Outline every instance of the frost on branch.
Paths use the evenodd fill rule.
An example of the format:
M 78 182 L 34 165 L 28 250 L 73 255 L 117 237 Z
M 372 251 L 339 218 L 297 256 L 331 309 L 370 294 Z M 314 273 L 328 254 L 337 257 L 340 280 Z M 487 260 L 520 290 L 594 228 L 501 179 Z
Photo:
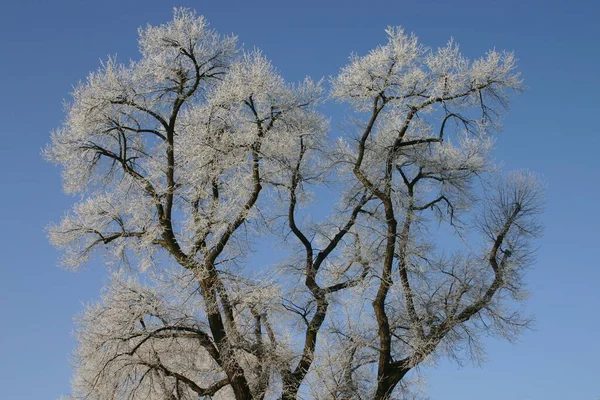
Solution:
M 478 104 L 480 93 L 505 102 L 506 98 L 503 92 L 507 89 L 519 90 L 521 86 L 519 74 L 515 72 L 515 59 L 512 53 L 489 51 L 486 56 L 471 62 L 463 57 L 454 41 L 450 40 L 446 47 L 434 51 L 421 45 L 415 35 L 406 35 L 401 28 L 387 28 L 388 43 L 378 47 L 365 56 L 353 55 L 350 59 L 350 64 L 344 68 L 338 76 L 332 79 L 332 96 L 340 100 L 349 101 L 360 110 L 367 111 L 371 109 L 371 100 L 383 95 L 382 100 L 389 101 L 399 107 L 416 106 L 418 101 L 441 101 L 457 103 Z
M 260 51 L 239 51 L 235 37 L 223 37 L 208 28 L 206 21 L 189 10 L 177 9 L 171 23 L 140 29 L 140 59 L 124 66 L 112 57 L 75 89 L 63 126 L 54 132 L 45 156 L 63 167 L 64 191 L 83 196 L 61 222 L 48 228 L 52 243 L 65 250 L 63 264 L 76 269 L 96 251 L 113 264 L 137 264 L 144 273 L 138 280 L 120 274 L 113 277 L 100 304 L 87 308 L 80 320 L 73 398 L 160 399 L 214 398 L 219 399 L 368 399 L 409 398 L 407 387 L 416 366 L 446 356 L 459 360 L 484 356 L 479 337 L 492 333 L 512 340 L 529 322 L 515 304 L 526 296 L 521 277 L 532 260 L 531 239 L 538 235 L 541 191 L 532 174 L 516 173 L 503 178 L 489 157 L 511 92 L 522 90 L 512 53 L 492 51 L 474 62 L 463 57 L 453 39 L 443 48 L 431 50 L 399 28 L 387 28 L 388 41 L 364 56 L 352 55 L 348 66 L 330 81 L 330 97 L 353 105 L 353 128 L 337 141 L 327 137 L 328 123 L 317 107 L 323 99 L 323 81 L 289 84 Z M 327 181 L 339 197 L 326 219 L 309 219 L 310 192 L 319 193 Z M 257 233 L 272 238 L 282 259 L 251 256 Z M 459 240 L 451 241 L 444 232 L 453 232 Z
M 88 307 L 78 321 L 81 327 L 78 333 L 79 346 L 76 355 L 77 374 L 74 383 L 74 398 L 98 399 L 115 398 L 146 399 L 163 399 L 168 398 L 191 399 L 216 393 L 225 386 L 225 377 L 210 354 L 214 347 L 205 331 L 207 326 L 196 317 L 196 312 L 180 298 L 159 288 L 144 287 L 134 280 L 114 276 L 103 297 L 101 304 Z
M 156 242 L 160 239 L 160 233 L 157 229 L 156 215 L 152 211 L 152 202 L 142 195 L 136 204 L 126 199 L 134 193 L 131 189 L 125 192 L 116 190 L 111 193 L 97 194 L 82 201 L 75 206 L 71 215 L 66 216 L 59 225 L 49 227 L 50 239 L 53 245 L 66 248 L 63 260 L 64 265 L 74 269 L 87 261 L 96 247 L 101 247 L 106 251 L 105 255 L 113 262 L 127 261 L 126 249 L 132 250 L 138 257 L 142 269 L 151 264 L 151 260 Z

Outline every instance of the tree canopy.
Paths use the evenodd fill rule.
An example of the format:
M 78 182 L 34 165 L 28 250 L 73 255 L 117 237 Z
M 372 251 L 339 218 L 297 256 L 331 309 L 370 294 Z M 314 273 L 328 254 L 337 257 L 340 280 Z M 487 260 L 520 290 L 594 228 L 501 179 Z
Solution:
M 510 94 L 523 89 L 513 53 L 492 50 L 477 60 L 465 59 L 452 39 L 444 48 L 430 49 L 400 28 L 387 28 L 387 41 L 363 56 L 353 55 L 339 74 L 328 81 L 288 83 L 259 50 L 241 50 L 234 36 L 220 36 L 189 9 L 176 9 L 171 23 L 139 29 L 140 59 L 125 65 L 111 57 L 74 90 L 64 124 L 54 132 L 45 156 L 62 167 L 65 191 L 83 198 L 63 220 L 49 228 L 51 242 L 64 250 L 63 264 L 76 269 L 97 252 L 116 267 L 100 303 L 89 306 L 79 318 L 73 399 L 297 399 L 401 399 L 407 374 L 425 360 L 446 356 L 458 359 L 481 355 L 480 335 L 493 334 L 511 339 L 528 324 L 518 305 L 526 293 L 522 284 L 523 271 L 532 261 L 531 239 L 539 234 L 542 188 L 533 175 L 526 172 L 502 173 L 489 156 Z M 319 105 L 324 101 L 345 102 L 352 124 L 345 134 L 332 133 Z M 287 249 L 256 266 L 249 257 L 259 236 Z M 327 218 L 317 222 L 309 218 L 312 201 L 322 191 L 337 196 Z M 449 244 L 448 231 L 458 239 Z

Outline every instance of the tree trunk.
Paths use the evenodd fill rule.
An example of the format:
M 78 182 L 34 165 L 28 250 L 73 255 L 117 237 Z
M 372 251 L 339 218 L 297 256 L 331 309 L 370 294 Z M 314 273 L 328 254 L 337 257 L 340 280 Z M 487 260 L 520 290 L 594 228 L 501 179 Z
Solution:
M 376 400 L 388 400 L 396 386 L 409 371 L 409 368 L 392 368 L 389 364 L 384 370 L 382 376 L 384 377 L 378 383 L 377 390 L 373 399 Z

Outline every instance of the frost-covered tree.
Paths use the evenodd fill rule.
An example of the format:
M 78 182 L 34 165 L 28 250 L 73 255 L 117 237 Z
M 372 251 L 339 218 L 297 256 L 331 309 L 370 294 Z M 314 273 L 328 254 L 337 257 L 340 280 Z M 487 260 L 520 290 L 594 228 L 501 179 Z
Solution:
M 398 28 L 387 29 L 387 42 L 364 56 L 352 56 L 348 65 L 327 84 L 309 80 L 289 85 L 261 53 L 240 51 L 234 37 L 223 37 L 208 28 L 206 21 L 189 10 L 177 9 L 171 23 L 139 29 L 141 58 L 125 66 L 112 57 L 75 89 L 63 126 L 54 132 L 45 157 L 62 166 L 65 192 L 81 194 L 82 199 L 60 223 L 49 228 L 51 242 L 65 251 L 64 264 L 75 269 L 99 252 L 116 270 L 99 303 L 88 307 L 80 317 L 72 399 L 386 399 L 403 397 L 407 373 L 423 362 L 445 356 L 457 358 L 481 356 L 480 335 L 496 334 L 510 339 L 528 324 L 517 308 L 525 293 L 520 278 L 531 260 L 530 238 L 539 234 L 540 186 L 530 173 L 500 174 L 489 158 L 500 112 L 506 107 L 508 93 L 522 89 L 513 54 L 491 51 L 476 61 L 466 60 L 452 41 L 436 51 L 425 47 Z M 327 98 L 347 103 L 354 123 L 345 137 L 333 138 L 317 105 Z M 325 185 L 338 197 L 326 220 L 314 222 L 307 217 L 313 189 Z M 287 248 L 276 256 L 249 257 L 258 237 Z

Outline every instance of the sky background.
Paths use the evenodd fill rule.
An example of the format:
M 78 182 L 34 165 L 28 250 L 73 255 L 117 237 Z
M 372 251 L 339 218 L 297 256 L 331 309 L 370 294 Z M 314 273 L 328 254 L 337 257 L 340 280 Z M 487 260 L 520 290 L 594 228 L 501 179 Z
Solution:
M 5 2 L 0 9 L 0 211 L 0 269 L 0 398 L 8 400 L 53 399 L 69 392 L 70 354 L 75 346 L 73 316 L 82 310 L 82 304 L 97 300 L 107 270 L 97 262 L 77 274 L 57 267 L 58 252 L 48 244 L 44 226 L 59 219 L 77 199 L 61 193 L 60 170 L 39 157 L 49 138 L 49 133 L 63 122 L 63 100 L 68 100 L 72 88 L 110 54 L 117 54 L 122 61 L 137 57 L 137 26 L 168 22 L 176 5 L 197 9 L 220 34 L 236 33 L 248 49 L 259 47 L 288 80 L 297 82 L 308 75 L 316 79 L 336 74 L 352 52 L 363 54 L 385 40 L 384 27 L 397 24 L 417 34 L 425 46 L 441 47 L 453 36 L 467 57 L 476 58 L 492 47 L 515 51 L 528 91 L 514 98 L 495 152 L 507 170 L 526 168 L 542 175 L 548 184 L 544 237 L 539 242 L 538 261 L 526 277 L 531 294 L 526 311 L 536 316 L 535 329 L 527 332 L 514 344 L 486 338 L 488 361 L 480 366 L 465 365 L 461 368 L 447 361 L 434 368 L 424 367 L 428 394 L 432 399 L 495 400 L 579 400 L 600 398 L 600 265 L 598 254 L 600 218 L 599 116 L 600 96 L 600 5 L 593 0 L 549 1 L 436 1 L 258 1 L 249 2 L 167 1 L 40 1 L 24 0 Z M 333 136 L 342 118 L 332 115 Z

